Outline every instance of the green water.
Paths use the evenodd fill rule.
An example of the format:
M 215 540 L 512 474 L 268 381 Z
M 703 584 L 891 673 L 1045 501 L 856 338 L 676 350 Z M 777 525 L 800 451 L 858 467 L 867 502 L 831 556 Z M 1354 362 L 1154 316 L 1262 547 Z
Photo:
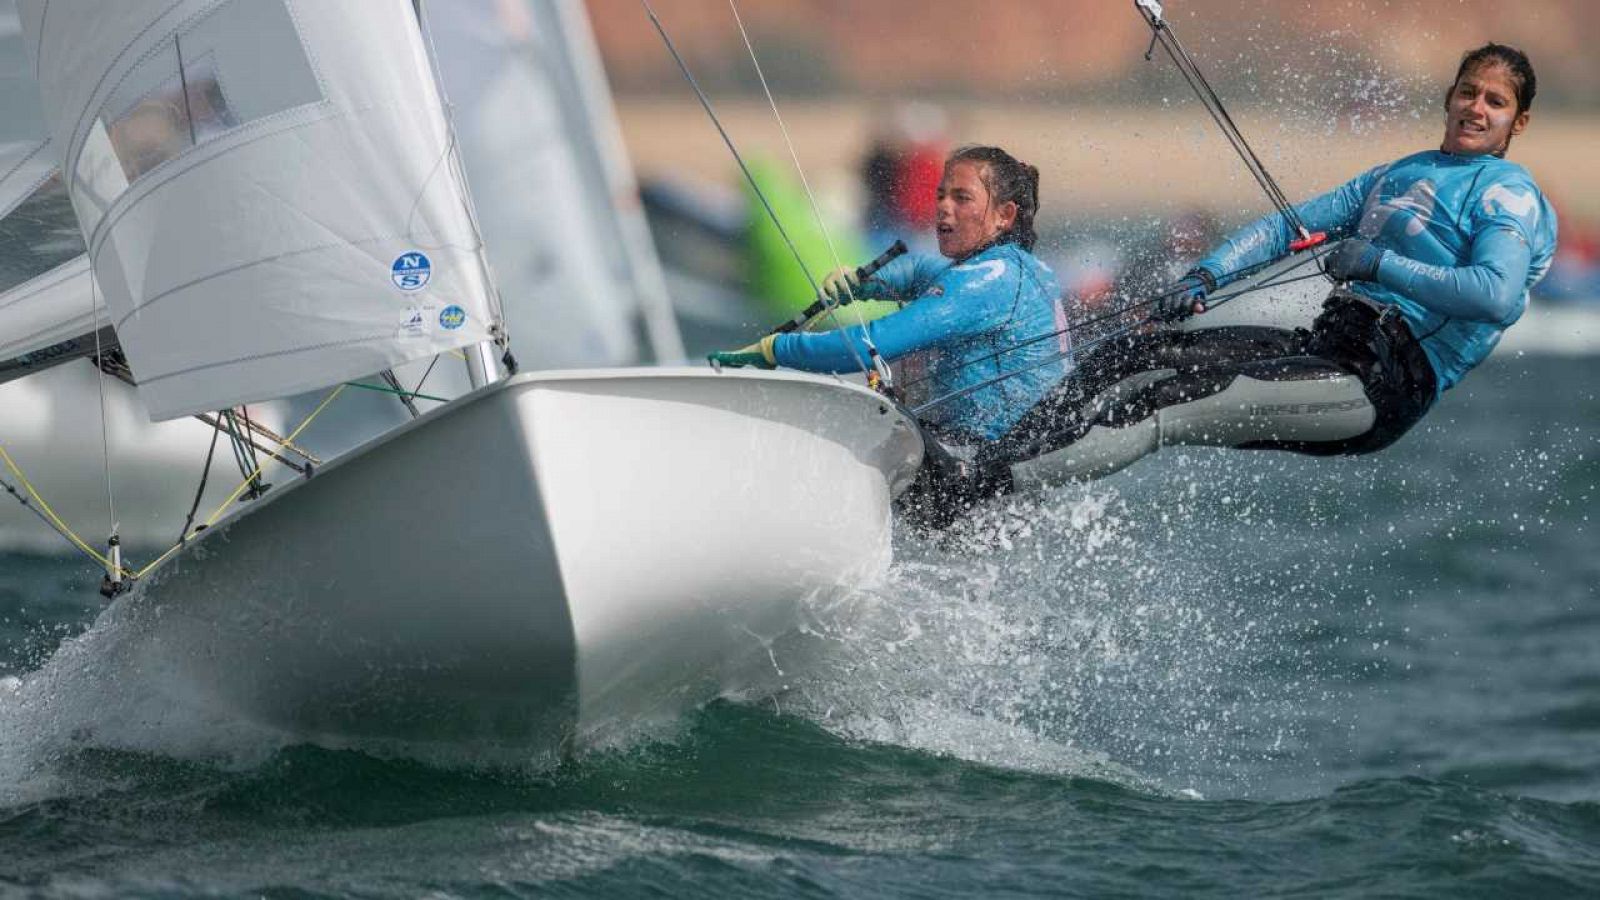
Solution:
M 1450 394 L 1419 431 L 1377 458 L 1323 460 L 1223 451 L 1165 452 L 1112 479 L 995 513 L 977 535 L 941 546 L 903 541 L 887 583 L 808 611 L 809 630 L 774 649 L 790 683 L 778 696 L 718 702 L 676 723 L 550 769 L 441 765 L 310 746 L 280 746 L 247 730 L 174 718 L 161 704 L 87 688 L 117 681 L 70 652 L 99 609 L 95 573 L 70 558 L 0 557 L 0 892 L 32 896 L 1094 896 L 1576 896 L 1600 893 L 1600 584 L 1593 518 L 1600 478 L 1600 413 L 1595 359 L 1513 358 L 1492 361 Z

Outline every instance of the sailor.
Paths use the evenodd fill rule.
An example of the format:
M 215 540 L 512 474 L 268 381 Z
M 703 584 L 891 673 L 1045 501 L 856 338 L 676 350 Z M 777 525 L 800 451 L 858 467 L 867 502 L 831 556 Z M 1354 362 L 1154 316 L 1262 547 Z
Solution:
M 1295 207 L 1308 229 L 1347 238 L 1324 257 L 1325 269 L 1337 284 L 1310 330 L 1257 327 L 1166 330 L 1118 339 L 1080 356 L 1077 373 L 980 455 L 990 491 L 1107 474 L 1169 443 L 1280 449 L 1313 455 L 1364 454 L 1386 448 L 1422 418 L 1441 395 L 1486 357 L 1527 306 L 1527 291 L 1546 273 L 1556 244 L 1556 218 L 1529 172 L 1504 157 L 1511 143 L 1527 126 L 1537 83 L 1529 59 L 1519 50 L 1492 43 L 1467 53 L 1444 100 L 1445 123 L 1442 146 L 1373 168 L 1336 189 Z M 1156 304 L 1155 317 L 1172 322 L 1204 311 L 1207 296 L 1240 272 L 1288 254 L 1295 234 L 1283 217 L 1273 213 L 1230 235 Z
M 851 269 L 840 269 L 826 277 L 823 290 L 835 299 L 869 297 L 901 301 L 904 307 L 863 327 L 850 326 L 833 332 L 775 334 L 743 349 L 711 354 L 712 361 L 724 366 L 786 367 L 815 372 L 859 373 L 873 346 L 887 362 L 918 355 L 925 366 L 927 392 L 939 396 L 977 388 L 943 405 L 923 423 L 943 441 L 958 445 L 975 445 L 1002 436 L 1058 383 L 1068 366 L 1059 285 L 1053 271 L 1031 253 L 1036 240 L 1034 221 L 1038 207 L 1038 170 L 996 147 L 971 146 L 959 149 L 946 160 L 938 189 L 935 233 L 939 255 L 909 253 L 890 262 L 861 284 Z M 1020 367 L 1025 373 L 982 388 L 977 385 Z M 1048 342 L 1036 338 L 1060 332 Z

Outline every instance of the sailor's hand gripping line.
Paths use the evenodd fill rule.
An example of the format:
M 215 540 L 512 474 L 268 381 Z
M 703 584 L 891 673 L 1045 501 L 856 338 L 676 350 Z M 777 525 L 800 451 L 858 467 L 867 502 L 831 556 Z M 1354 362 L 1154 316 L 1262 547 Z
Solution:
M 708 359 L 713 368 L 750 366 L 769 369 L 777 367 L 772 347 L 777 336 L 803 329 L 824 315 L 835 316 L 837 309 L 863 298 L 857 297 L 855 291 L 886 265 L 908 251 L 904 241 L 897 240 L 875 259 L 854 269 L 840 268 L 824 282 L 816 300 L 791 319 L 773 329 L 756 342 L 740 349 L 709 354 Z

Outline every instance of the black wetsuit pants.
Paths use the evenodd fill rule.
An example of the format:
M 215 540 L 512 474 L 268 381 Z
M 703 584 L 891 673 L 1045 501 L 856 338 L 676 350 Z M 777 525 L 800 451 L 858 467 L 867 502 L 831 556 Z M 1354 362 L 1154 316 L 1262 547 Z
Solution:
M 1233 447 L 1284 450 L 1313 455 L 1367 454 L 1389 446 L 1424 416 L 1435 398 L 1435 374 L 1419 343 L 1393 307 L 1381 307 L 1355 294 L 1336 289 L 1309 330 L 1246 326 L 1133 335 L 1108 341 L 1079 359 L 1073 374 L 1033 408 L 1002 439 L 980 448 L 971 462 L 957 462 L 935 447 L 908 501 L 941 513 L 923 517 L 935 524 L 980 498 L 1011 490 L 1010 464 L 1031 460 L 1072 445 L 1095 427 L 1119 428 L 1141 422 L 1165 408 L 1209 397 L 1229 388 L 1241 375 L 1262 382 L 1329 382 L 1356 377 L 1373 412 L 1372 425 L 1362 433 L 1310 440 L 1274 431 L 1243 436 Z M 1138 385 L 1135 389 L 1107 393 L 1124 382 Z

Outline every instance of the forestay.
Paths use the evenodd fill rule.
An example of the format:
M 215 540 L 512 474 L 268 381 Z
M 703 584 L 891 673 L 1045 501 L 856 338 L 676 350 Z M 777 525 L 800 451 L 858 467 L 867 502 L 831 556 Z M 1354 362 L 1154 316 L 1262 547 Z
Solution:
M 22 0 L 20 16 L 65 180 L 108 309 L 153 418 L 161 419 L 307 390 L 490 338 L 498 320 L 431 71 L 409 1 L 332 2 L 303 0 Z

